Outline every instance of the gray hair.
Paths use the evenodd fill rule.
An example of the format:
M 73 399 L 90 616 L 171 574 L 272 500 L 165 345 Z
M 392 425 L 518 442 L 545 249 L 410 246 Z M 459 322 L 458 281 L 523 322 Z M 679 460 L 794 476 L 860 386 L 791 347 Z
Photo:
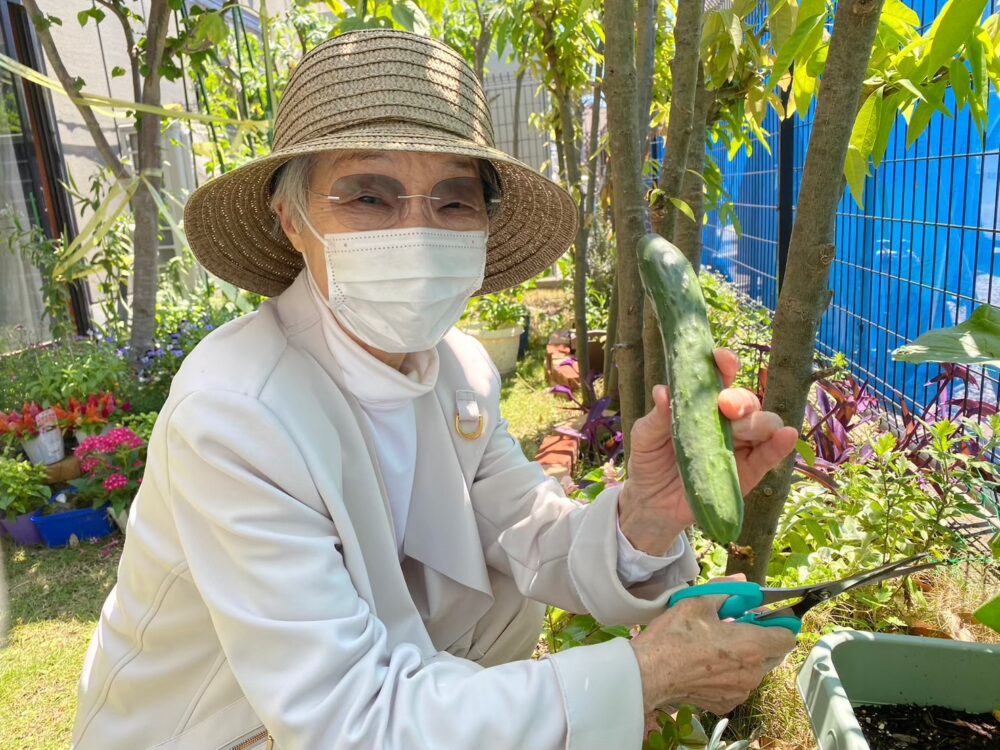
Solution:
M 294 157 L 278 169 L 273 178 L 273 186 L 270 207 L 275 213 L 274 234 L 279 239 L 284 237 L 280 219 L 277 215 L 277 207 L 283 203 L 289 212 L 289 219 L 295 228 L 300 228 L 308 219 L 308 192 L 312 171 L 319 162 L 319 152 Z
M 272 179 L 272 191 L 270 207 L 275 214 L 274 235 L 280 240 L 284 235 L 280 219 L 277 215 L 277 207 L 283 203 L 289 212 L 289 220 L 298 229 L 308 223 L 309 186 L 312 172 L 319 162 L 320 153 L 312 153 L 294 157 L 279 168 Z M 486 185 L 489 193 L 488 197 L 500 197 L 501 189 L 499 176 L 492 163 L 484 159 L 476 159 L 480 176 Z M 333 158 L 343 158 L 347 152 L 334 152 Z

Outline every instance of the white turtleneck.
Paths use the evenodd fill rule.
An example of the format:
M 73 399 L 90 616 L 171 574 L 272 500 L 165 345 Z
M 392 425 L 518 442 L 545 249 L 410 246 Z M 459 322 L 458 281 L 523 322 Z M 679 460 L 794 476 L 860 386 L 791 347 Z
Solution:
M 378 462 L 388 497 L 399 558 L 403 558 L 403 537 L 409 512 L 415 469 L 417 429 L 415 421 L 414 400 L 432 391 L 437 381 L 439 361 L 436 349 L 406 354 L 399 371 L 372 356 L 347 334 L 323 299 L 313 281 L 309 278 L 312 297 L 320 314 L 324 335 L 331 354 L 343 371 L 346 389 L 356 398 L 368 420 L 376 448 Z M 665 556 L 651 556 L 635 549 L 618 527 L 618 572 L 623 584 L 628 585 L 644 581 L 680 557 L 685 549 L 682 537 Z

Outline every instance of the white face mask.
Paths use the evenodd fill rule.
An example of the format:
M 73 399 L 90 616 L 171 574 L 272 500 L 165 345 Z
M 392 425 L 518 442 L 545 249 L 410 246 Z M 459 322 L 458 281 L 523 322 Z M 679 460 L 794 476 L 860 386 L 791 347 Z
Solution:
M 461 316 L 471 295 L 483 284 L 488 234 L 484 231 L 458 231 L 427 228 L 405 228 L 333 234 L 323 237 L 329 297 L 326 301 L 340 324 L 364 343 L 384 352 L 405 353 L 427 350 L 436 346 Z

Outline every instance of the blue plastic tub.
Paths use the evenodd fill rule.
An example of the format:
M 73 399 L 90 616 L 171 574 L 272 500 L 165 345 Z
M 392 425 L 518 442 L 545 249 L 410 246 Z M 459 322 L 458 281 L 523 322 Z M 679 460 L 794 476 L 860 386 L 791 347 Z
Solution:
M 70 538 L 73 534 L 81 541 L 106 537 L 116 529 L 108 512 L 109 504 L 96 509 L 84 509 L 48 515 L 37 513 L 31 517 L 47 547 L 56 548 L 68 546 Z

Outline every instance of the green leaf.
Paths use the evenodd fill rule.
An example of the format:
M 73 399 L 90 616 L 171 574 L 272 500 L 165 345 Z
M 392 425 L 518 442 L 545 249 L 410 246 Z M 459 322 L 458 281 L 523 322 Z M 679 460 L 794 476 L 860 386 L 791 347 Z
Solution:
M 695 215 L 690 205 L 681 199 L 673 197 L 669 198 L 669 199 L 672 204 L 693 222 L 696 222 Z
M 799 19 L 811 17 L 819 15 L 826 15 L 827 9 L 827 0 L 799 0 Z
M 409 31 L 413 31 L 415 17 L 412 8 L 403 3 L 392 3 L 392 16 L 397 25 L 403 29 Z
M 954 327 L 928 331 L 913 342 L 892 351 L 893 360 L 916 364 L 931 362 L 959 364 L 984 364 L 1000 368 L 1000 308 L 984 305 L 975 310 L 968 320 Z
M 976 91 L 981 94 L 986 89 L 988 84 L 987 67 L 987 54 L 986 43 L 978 36 L 973 36 L 967 41 L 966 55 L 972 70 L 973 85 Z
M 229 30 L 225 20 L 219 12 L 212 11 L 201 14 L 198 18 L 195 29 L 195 38 L 199 41 L 207 41 L 213 45 L 218 45 L 225 41 L 228 36 Z
M 85 26 L 89 18 L 93 18 L 96 22 L 100 23 L 106 17 L 104 12 L 98 8 L 91 8 L 77 13 L 78 21 L 81 27 Z
M 649 749 L 650 750 L 667 750 L 667 746 L 662 734 L 654 733 L 648 739 L 646 743 Z
M 974 612 L 974 618 L 984 625 L 999 633 L 1000 633 L 1000 596 L 997 597 L 986 603 Z
M 949 74 L 952 87 L 956 97 L 956 108 L 959 112 L 970 101 L 972 93 L 972 87 L 970 73 L 968 69 L 962 61 L 958 59 L 953 59 L 949 66 Z
M 795 110 L 804 116 L 808 112 L 812 102 L 816 94 L 818 83 L 818 79 L 809 73 L 808 66 L 799 66 L 795 68 L 793 79 L 793 99 Z
M 849 146 L 845 165 L 845 174 L 853 197 L 859 208 L 864 208 L 864 187 L 868 172 L 868 157 L 861 154 L 854 146 Z
M 809 442 L 800 438 L 796 445 L 796 449 L 808 466 L 815 466 L 816 454 L 813 448 Z
M 920 101 L 926 101 L 923 93 L 915 86 L 911 80 L 905 78 L 901 78 L 894 82 L 911 93 Z
M 880 106 L 878 134 L 872 152 L 873 163 L 876 168 L 881 164 L 887 149 L 889 139 L 896 124 L 898 112 L 898 102 L 902 95 L 897 93 L 883 100 Z
M 933 75 L 955 55 L 971 35 L 975 34 L 979 27 L 981 18 L 987 4 L 987 0 L 949 0 L 935 21 L 929 33 L 931 40 L 929 49 L 920 66 L 926 75 Z
M 920 25 L 920 19 L 918 14 L 901 0 L 886 0 L 880 21 L 885 24 L 902 37 L 909 37 Z
M 124 68 L 120 66 L 114 66 L 111 72 L 111 77 L 113 78 L 125 76 L 126 72 Z
M 812 17 L 803 19 L 801 9 L 799 22 L 795 31 L 782 46 L 779 51 L 765 88 L 770 89 L 774 87 L 778 78 L 784 75 L 795 60 L 807 56 L 812 53 L 822 38 L 822 32 L 817 36 L 817 27 L 821 28 L 825 25 L 826 17 L 825 11 Z
M 769 0 L 769 9 L 768 26 L 771 36 L 771 42 L 775 50 L 780 50 L 794 31 L 795 17 L 795 10 L 787 0 Z
M 919 138 L 928 127 L 935 110 L 933 106 L 927 101 L 923 101 L 918 104 L 911 117 L 908 125 L 906 146 L 908 150 Z
M 743 29 L 741 20 L 739 16 L 731 10 L 721 12 L 726 30 L 732 40 L 734 48 L 738 51 L 742 47 L 743 41 Z
M 884 89 L 880 86 L 864 102 L 856 119 L 850 141 L 850 146 L 858 151 L 864 159 L 866 164 L 868 157 L 872 154 L 879 130 L 879 120 L 884 93 Z

